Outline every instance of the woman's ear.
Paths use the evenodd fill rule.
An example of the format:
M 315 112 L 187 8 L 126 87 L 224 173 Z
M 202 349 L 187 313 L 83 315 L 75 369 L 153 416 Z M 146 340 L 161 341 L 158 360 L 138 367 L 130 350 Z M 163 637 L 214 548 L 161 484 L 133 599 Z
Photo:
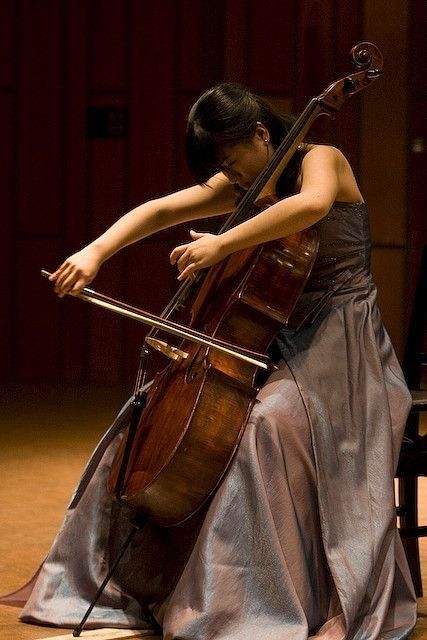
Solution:
M 255 133 L 264 143 L 268 144 L 269 140 L 270 142 L 270 137 L 269 133 L 267 129 L 261 122 L 257 122 L 256 130 Z

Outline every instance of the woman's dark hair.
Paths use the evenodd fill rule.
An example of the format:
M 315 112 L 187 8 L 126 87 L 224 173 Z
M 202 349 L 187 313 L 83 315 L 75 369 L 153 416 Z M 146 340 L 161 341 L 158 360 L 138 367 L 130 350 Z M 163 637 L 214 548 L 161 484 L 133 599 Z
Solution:
M 186 136 L 186 158 L 188 166 L 199 184 L 205 183 L 210 177 L 221 170 L 218 158 L 218 151 L 223 144 L 232 145 L 251 140 L 256 130 L 257 123 L 260 122 L 268 129 L 273 147 L 277 147 L 290 130 L 295 120 L 292 116 L 277 113 L 268 102 L 237 84 L 222 83 L 204 92 L 193 106 L 188 116 Z M 301 164 L 301 153 L 297 152 L 281 177 L 277 186 L 279 195 L 286 195 L 294 191 Z

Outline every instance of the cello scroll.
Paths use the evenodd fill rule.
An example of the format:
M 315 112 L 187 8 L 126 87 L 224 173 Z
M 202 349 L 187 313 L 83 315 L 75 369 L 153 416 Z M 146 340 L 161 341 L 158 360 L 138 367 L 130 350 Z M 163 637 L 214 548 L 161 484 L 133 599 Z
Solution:
M 383 58 L 379 49 L 373 44 L 369 42 L 363 42 L 354 46 L 351 50 L 349 55 L 352 62 L 359 70 L 329 85 L 323 93 L 316 98 L 317 101 L 328 109 L 332 113 L 340 108 L 347 98 L 362 90 L 382 74 L 383 62 Z

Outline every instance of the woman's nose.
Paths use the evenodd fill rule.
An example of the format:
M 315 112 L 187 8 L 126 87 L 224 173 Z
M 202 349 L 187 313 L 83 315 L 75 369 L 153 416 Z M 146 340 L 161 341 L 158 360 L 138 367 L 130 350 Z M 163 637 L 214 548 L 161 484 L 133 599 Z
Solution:
M 242 176 L 239 172 L 233 169 L 228 169 L 223 171 L 226 175 L 229 181 L 233 184 L 238 183 L 240 179 L 241 181 Z

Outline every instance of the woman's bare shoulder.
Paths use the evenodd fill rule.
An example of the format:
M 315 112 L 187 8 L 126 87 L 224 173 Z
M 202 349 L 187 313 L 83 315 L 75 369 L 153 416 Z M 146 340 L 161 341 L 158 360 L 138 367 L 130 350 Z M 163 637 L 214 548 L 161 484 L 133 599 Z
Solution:
M 342 151 L 336 146 L 325 144 L 306 144 L 304 150 L 304 155 L 301 165 L 301 179 L 305 169 L 327 166 L 336 173 L 338 180 L 338 190 L 336 199 L 340 201 L 357 202 L 363 201 L 363 197 L 360 191 L 352 168 L 348 160 Z
M 325 158 L 334 159 L 338 161 L 343 161 L 348 162 L 343 152 L 337 147 L 332 145 L 326 144 L 318 144 L 311 143 L 309 144 L 304 144 L 302 148 L 304 154 L 303 157 L 303 162 L 308 156 L 312 157 L 315 156 L 321 158 Z

